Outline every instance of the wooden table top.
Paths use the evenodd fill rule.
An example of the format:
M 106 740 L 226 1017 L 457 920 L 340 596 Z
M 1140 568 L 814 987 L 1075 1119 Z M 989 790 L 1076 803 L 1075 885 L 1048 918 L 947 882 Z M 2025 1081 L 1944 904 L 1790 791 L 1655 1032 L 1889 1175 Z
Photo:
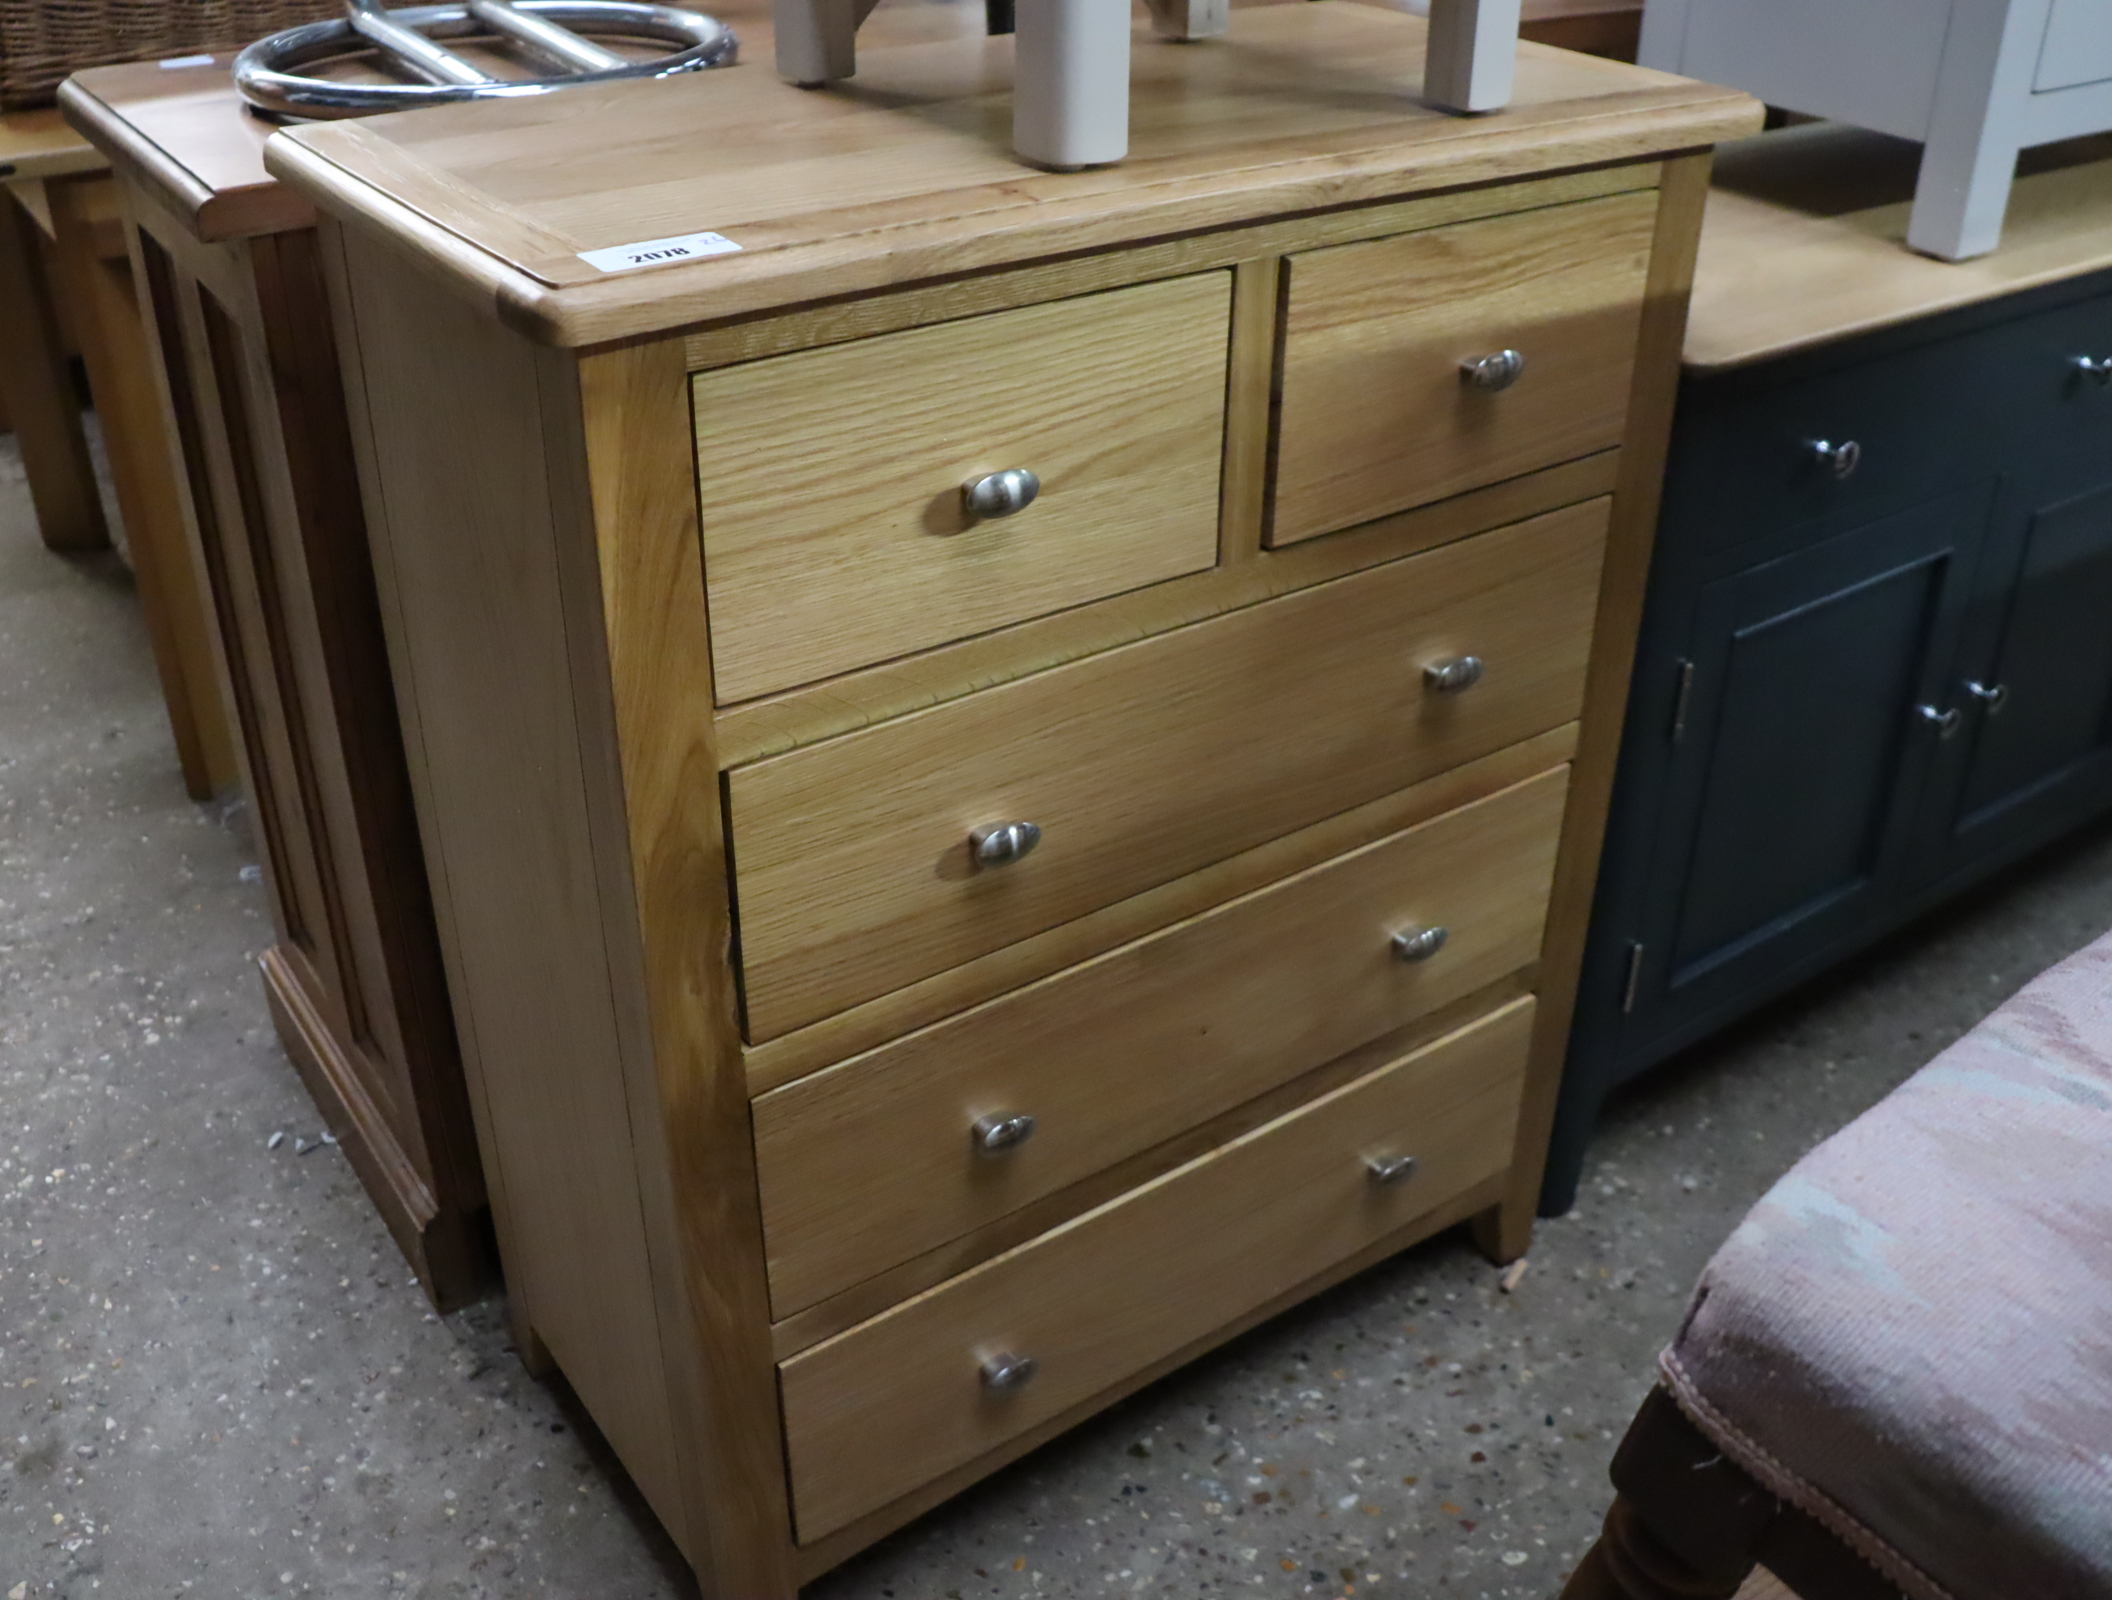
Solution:
M 0 112 L 0 182 L 40 179 L 101 170 L 107 163 L 96 147 L 68 125 L 56 108 L 24 111 Z
M 861 50 L 858 78 L 831 91 L 805 92 L 781 82 L 758 49 L 744 66 L 681 78 L 292 129 L 269 142 L 266 165 L 349 221 L 393 235 L 529 335 L 562 345 L 588 345 L 822 298 L 1332 206 L 1701 147 L 1754 130 L 1760 112 L 1749 96 L 1630 66 L 1525 43 L 1511 110 L 1467 119 L 1428 109 L 1417 99 L 1427 27 L 1422 20 L 1341 0 L 1240 10 L 1229 38 L 1191 46 L 1138 37 L 1133 65 L 1132 156 L 1119 166 L 1063 175 L 1024 167 L 1009 150 L 1011 41 L 970 37 Z M 731 237 L 740 252 L 626 272 L 601 272 L 580 253 L 709 230 Z
M 1687 370 L 1704 373 L 1735 368 L 2112 265 L 2112 134 L 2026 150 L 2010 200 L 2002 245 L 1991 255 L 1955 264 L 1912 253 L 1904 244 L 1921 146 L 1837 123 L 1812 123 L 1767 133 L 1720 148 L 1706 213 L 1684 350 Z

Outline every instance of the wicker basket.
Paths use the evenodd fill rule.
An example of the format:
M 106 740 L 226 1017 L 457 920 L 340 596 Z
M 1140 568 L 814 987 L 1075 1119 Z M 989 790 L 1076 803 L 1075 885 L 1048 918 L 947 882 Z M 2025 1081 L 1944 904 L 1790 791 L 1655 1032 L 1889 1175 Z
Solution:
M 340 0 L 0 0 L 0 111 L 51 104 L 58 84 L 69 74 L 88 67 L 238 47 L 293 24 L 342 14 Z

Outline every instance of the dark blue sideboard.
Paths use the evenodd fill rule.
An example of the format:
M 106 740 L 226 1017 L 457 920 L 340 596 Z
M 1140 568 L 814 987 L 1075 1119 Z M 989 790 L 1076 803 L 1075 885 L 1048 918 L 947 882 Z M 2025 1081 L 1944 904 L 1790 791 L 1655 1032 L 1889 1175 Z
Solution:
M 1555 1215 L 1571 1205 L 1593 1123 L 1608 1091 L 2067 829 L 2112 808 L 2112 271 L 2100 271 L 1776 359 L 1684 378 L 1621 764 L 1542 1209 Z

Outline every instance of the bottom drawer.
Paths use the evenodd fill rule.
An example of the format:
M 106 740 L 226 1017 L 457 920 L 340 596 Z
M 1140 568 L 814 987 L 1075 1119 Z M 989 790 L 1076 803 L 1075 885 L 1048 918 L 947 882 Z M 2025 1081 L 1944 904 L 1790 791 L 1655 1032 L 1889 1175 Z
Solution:
M 1124 1196 L 783 1363 L 780 1378 L 798 1539 L 811 1543 L 1159 1361 L 1505 1170 L 1510 1156 L 1535 1003 L 1523 998 Z M 1375 1175 L 1374 1163 L 1414 1156 L 1414 1169 L 1388 1183 Z M 1034 1363 L 1022 1382 L 991 1382 L 1004 1361 Z

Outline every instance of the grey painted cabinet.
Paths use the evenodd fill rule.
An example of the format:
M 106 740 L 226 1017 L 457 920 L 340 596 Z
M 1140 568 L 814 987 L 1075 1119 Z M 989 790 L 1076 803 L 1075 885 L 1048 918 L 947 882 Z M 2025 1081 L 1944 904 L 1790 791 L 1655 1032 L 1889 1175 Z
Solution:
M 2112 275 L 2100 275 L 1756 367 L 1688 381 L 1682 397 L 1618 784 L 1542 1209 L 1568 1209 L 1598 1106 L 1612 1088 L 1841 959 L 1930 905 L 2112 805 L 2112 388 L 2078 362 L 2112 355 Z

